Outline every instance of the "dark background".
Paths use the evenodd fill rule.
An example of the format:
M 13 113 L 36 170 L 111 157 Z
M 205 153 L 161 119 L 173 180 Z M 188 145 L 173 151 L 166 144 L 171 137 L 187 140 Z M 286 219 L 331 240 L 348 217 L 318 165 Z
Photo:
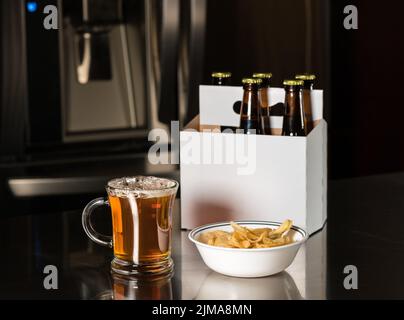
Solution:
M 319 77 L 315 87 L 325 90 L 325 117 L 329 125 L 329 176 L 331 180 L 380 174 L 404 170 L 404 133 L 402 129 L 404 110 L 400 96 L 404 80 L 403 1 L 325 0 L 208 0 L 208 6 L 203 69 L 203 83 L 209 83 L 211 70 L 233 71 L 235 84 L 243 77 L 257 71 L 271 71 L 274 75 L 272 86 L 280 86 L 283 80 L 301 72 L 314 72 Z M 343 266 L 354 263 L 361 271 L 361 297 L 402 297 L 403 236 L 400 218 L 403 207 L 403 174 L 329 182 L 328 258 L 328 291 L 331 298 L 346 297 L 347 292 L 340 286 Z M 5 176 L 79 176 L 86 173 L 116 174 L 115 167 L 128 173 L 133 167 L 125 167 L 125 160 L 113 162 L 113 170 L 103 158 L 99 163 L 90 162 L 71 164 L 46 165 L 29 168 L 8 163 L 0 169 Z M 95 194 L 62 197 L 41 197 L 33 199 L 13 199 L 9 196 L 2 198 L 3 207 L 2 216 L 12 216 L 15 212 L 32 214 L 73 210 L 83 207 Z M 24 66 L 10 64 L 10 56 L 20 54 L 17 49 L 7 55 L 0 49 L 0 73 L 7 73 L 10 77 L 0 77 L 11 81 L 0 83 L 0 95 L 5 95 L 23 84 L 16 81 Z M 356 5 L 359 13 L 359 30 L 346 30 L 343 26 L 345 5 Z M 28 217 L 26 230 L 32 230 L 36 238 L 45 237 L 35 218 Z M 16 36 L 18 30 L 5 30 L 7 20 L 0 21 L 1 43 Z M 13 229 L 3 226 L 2 239 L 5 244 L 12 243 Z M 63 236 L 62 225 L 50 219 L 47 224 L 51 230 Z M 46 244 L 61 245 L 64 241 L 43 239 Z M 33 242 L 31 234 L 27 233 L 27 241 Z M 6 194 L 1 183 L 0 196 Z M 17 116 L 13 118 L 17 124 L 22 118 Z M 395 281 L 386 282 L 386 274 Z M 9 128 L 16 124 L 7 120 Z M 127 163 L 137 162 L 130 158 Z M 0 133 L 6 132 L 4 125 Z M 381 223 L 383 217 L 388 223 Z M 82 232 L 75 227 L 74 232 Z
M 317 75 L 316 88 L 324 89 L 324 113 L 329 126 L 329 179 L 338 179 L 404 171 L 404 133 L 401 125 L 404 113 L 400 96 L 404 71 L 404 48 L 402 14 L 404 6 L 400 1 L 388 0 L 381 2 L 358 0 L 345 1 L 337 0 L 207 0 L 207 18 L 203 66 L 203 83 L 210 83 L 210 72 L 215 71 L 232 71 L 236 86 L 242 78 L 254 72 L 273 72 L 272 86 L 281 86 L 282 80 L 303 72 L 312 72 Z M 116 176 L 134 169 L 134 161 L 132 157 L 109 161 L 103 158 L 97 162 L 91 162 L 85 159 L 78 163 L 72 156 L 92 153 L 104 155 L 107 141 L 100 141 L 96 147 L 92 148 L 63 145 L 45 150 L 55 158 L 47 162 L 38 156 L 41 163 L 33 165 L 30 161 L 31 154 L 24 155 L 27 163 L 18 163 L 13 157 L 0 159 L 0 193 L 4 196 L 8 191 L 3 180 L 13 177 L 55 177 L 97 175 Z M 20 80 L 25 66 L 13 58 L 22 54 L 18 46 L 5 50 L 7 44 L 18 38 L 19 32 L 18 27 L 10 28 L 10 22 L 21 14 L 17 7 L 12 14 L 3 15 L 0 24 L 1 39 L 0 62 L 0 82 L 0 108 L 8 105 L 9 113 L 0 112 L 0 144 L 2 157 L 8 147 L 12 148 L 11 152 L 23 153 L 21 140 L 25 133 L 21 125 L 25 120 L 20 109 L 22 104 L 14 104 L 3 98 L 14 96 L 14 101 L 28 99 L 23 95 L 18 95 L 19 88 L 24 85 Z M 359 17 L 359 30 L 347 30 L 343 27 L 344 9 L 348 5 L 357 5 Z M 19 204 L 38 201 L 38 209 L 43 199 L 16 199 Z M 39 66 L 48 66 L 50 60 L 43 60 Z M 1 2 L 0 10 L 6 10 L 5 2 Z M 54 137 L 51 132 L 46 129 L 46 136 Z M 120 150 L 120 145 L 114 146 L 111 151 Z M 48 202 L 59 202 L 57 198 L 50 198 Z M 3 202 L 12 203 L 7 195 Z M 72 161 L 67 161 L 71 154 Z M 44 123 L 51 122 L 47 118 Z M 49 72 L 50 68 L 43 68 Z
M 404 113 L 400 92 L 404 82 L 404 48 L 402 15 L 404 7 L 401 1 L 328 0 L 308 1 L 222 0 L 209 2 L 208 13 L 209 20 L 207 34 L 207 54 L 205 58 L 205 81 L 208 81 L 208 71 L 218 69 L 231 69 L 237 80 L 254 70 L 268 70 L 274 72 L 273 85 L 280 86 L 282 79 L 292 76 L 297 72 L 313 72 L 318 75 L 317 88 L 325 89 L 325 117 L 329 124 L 329 175 L 330 179 L 363 176 L 404 170 L 404 133 L 401 125 Z M 307 27 L 302 16 L 306 14 L 305 8 L 308 2 L 313 7 L 315 14 L 312 18 L 311 32 L 312 36 L 312 56 L 308 57 L 305 46 L 305 40 L 302 35 Z M 359 17 L 359 30 L 346 30 L 343 26 L 344 15 L 343 10 L 346 5 L 357 5 Z
M 404 133 L 401 125 L 404 113 L 400 95 L 403 84 L 404 65 L 403 61 L 404 49 L 402 14 L 404 7 L 402 1 L 388 0 L 381 2 L 358 0 L 343 1 L 339 0 L 220 0 L 208 0 L 206 37 L 203 71 L 204 84 L 210 82 L 209 76 L 212 70 L 228 70 L 233 72 L 235 82 L 255 71 L 271 71 L 274 75 L 272 86 L 280 86 L 282 80 L 301 72 L 313 72 L 318 75 L 317 88 L 325 89 L 325 117 L 329 125 L 329 177 L 333 179 L 371 175 L 404 170 Z M 23 66 L 7 64 L 9 58 L 1 49 L 0 58 L 4 62 L 0 65 L 9 76 L 0 78 L 0 80 L 9 79 L 8 83 L 0 83 L 0 95 L 5 95 L 20 85 L 14 81 Z M 343 10 L 346 5 L 356 5 L 359 13 L 359 30 L 346 30 L 343 26 L 344 15 Z M 4 45 L 6 37 L 14 37 L 16 30 L 5 30 L 7 21 L 0 21 Z M 3 123 L 3 131 L 23 120 L 17 117 Z

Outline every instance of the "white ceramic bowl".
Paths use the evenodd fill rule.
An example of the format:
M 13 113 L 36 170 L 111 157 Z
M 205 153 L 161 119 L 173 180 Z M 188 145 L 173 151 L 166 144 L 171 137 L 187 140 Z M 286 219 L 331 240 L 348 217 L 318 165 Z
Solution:
M 188 236 L 191 241 L 194 242 L 206 265 L 213 270 L 222 274 L 235 277 L 244 277 L 249 278 L 270 276 L 281 272 L 287 268 L 293 261 L 300 247 L 308 238 L 307 232 L 298 227 L 293 226 L 289 232 L 289 236 L 295 241 L 290 244 L 282 246 L 270 248 L 250 249 L 227 248 L 211 246 L 198 241 L 199 236 L 205 232 L 217 230 L 229 231 L 233 230 L 229 223 L 215 223 L 196 228 L 190 232 Z M 239 225 L 251 228 L 261 228 L 268 227 L 273 229 L 279 227 L 281 223 L 262 221 L 236 221 Z

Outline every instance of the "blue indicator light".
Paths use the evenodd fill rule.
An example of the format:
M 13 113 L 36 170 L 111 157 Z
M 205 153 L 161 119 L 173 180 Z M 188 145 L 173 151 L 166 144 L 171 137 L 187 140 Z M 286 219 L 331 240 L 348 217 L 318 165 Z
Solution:
M 38 7 L 37 3 L 33 1 L 28 1 L 26 7 L 27 5 L 27 11 L 32 13 L 36 11 Z

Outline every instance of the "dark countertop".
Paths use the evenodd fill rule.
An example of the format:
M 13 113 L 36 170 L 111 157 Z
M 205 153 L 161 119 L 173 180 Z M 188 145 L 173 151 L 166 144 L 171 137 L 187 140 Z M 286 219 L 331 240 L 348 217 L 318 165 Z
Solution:
M 404 172 L 391 174 L 338 181 L 329 183 L 328 214 L 327 284 L 327 298 L 361 298 L 404 299 L 404 272 L 404 234 L 403 230 L 404 220 Z M 342 285 L 344 277 L 343 268 L 347 265 L 354 265 L 358 268 L 359 276 L 359 290 L 346 291 Z
M 0 267 L 3 279 L 0 283 L 0 299 L 26 298 L 47 299 L 109 299 L 113 298 L 148 299 L 216 299 L 275 299 L 404 298 L 404 274 L 404 233 L 402 227 L 404 220 L 404 173 L 329 182 L 329 199 L 328 222 L 325 229 L 311 237 L 300 251 L 293 264 L 284 272 L 276 276 L 262 279 L 239 279 L 222 276 L 208 269 L 203 263 L 196 250 L 186 237 L 188 232 L 179 230 L 179 202 L 176 206 L 173 246 L 173 256 L 175 263 L 175 273 L 172 279 L 152 282 L 138 282 L 112 277 L 108 267 L 113 254 L 109 249 L 101 247 L 88 240 L 81 227 L 81 210 L 61 211 L 51 213 L 4 218 L 0 220 L 0 247 L 3 257 Z M 58 290 L 46 290 L 43 285 L 45 265 L 54 265 L 59 269 Z M 348 265 L 355 265 L 358 270 L 358 290 L 345 290 L 343 284 L 345 276 L 344 267 Z M 100 213 L 96 217 L 96 226 L 106 233 L 111 229 L 108 213 Z

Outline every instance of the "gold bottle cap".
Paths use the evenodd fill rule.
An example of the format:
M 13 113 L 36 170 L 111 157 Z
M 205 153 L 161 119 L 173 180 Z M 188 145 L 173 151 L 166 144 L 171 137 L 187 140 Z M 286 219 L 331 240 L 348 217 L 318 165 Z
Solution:
M 242 84 L 260 84 L 262 83 L 262 79 L 256 78 L 245 78 L 243 79 L 242 80 Z
M 306 81 L 307 80 L 312 81 L 316 80 L 316 75 L 312 74 L 299 74 L 295 76 L 295 79 Z
M 253 76 L 253 78 L 266 79 L 271 79 L 273 75 L 271 74 L 273 73 L 254 73 Z
M 302 86 L 304 85 L 304 81 L 302 80 L 284 80 L 283 85 L 286 86 Z
M 232 73 L 230 72 L 213 72 L 211 75 L 212 78 L 230 78 L 232 77 Z

